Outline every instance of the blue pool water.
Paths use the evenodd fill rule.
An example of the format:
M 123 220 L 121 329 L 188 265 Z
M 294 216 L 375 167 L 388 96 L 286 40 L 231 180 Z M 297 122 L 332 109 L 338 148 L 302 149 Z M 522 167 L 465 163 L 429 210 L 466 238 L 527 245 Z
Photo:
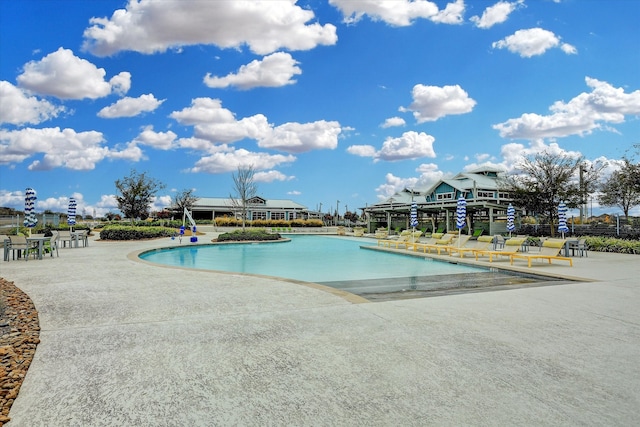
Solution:
M 345 238 L 326 236 L 291 236 L 291 242 L 251 244 L 235 244 L 196 246 L 187 246 L 153 251 L 142 254 L 141 258 L 147 261 L 166 265 L 266 275 L 319 283 L 337 281 L 391 278 L 474 272 L 482 270 L 476 268 L 393 254 L 361 249 L 360 246 L 371 245 L 376 246 L 376 242 L 368 239 Z
M 171 266 L 266 275 L 322 284 L 363 296 L 371 300 L 383 300 L 412 298 L 490 288 L 502 288 L 540 282 L 540 277 L 508 274 L 481 268 L 436 261 L 430 259 L 364 249 L 360 246 L 376 246 L 376 242 L 368 239 L 328 236 L 290 236 L 292 241 L 254 244 L 191 245 L 155 250 L 141 254 L 140 258 L 150 262 Z M 551 279 L 543 279 L 544 284 Z

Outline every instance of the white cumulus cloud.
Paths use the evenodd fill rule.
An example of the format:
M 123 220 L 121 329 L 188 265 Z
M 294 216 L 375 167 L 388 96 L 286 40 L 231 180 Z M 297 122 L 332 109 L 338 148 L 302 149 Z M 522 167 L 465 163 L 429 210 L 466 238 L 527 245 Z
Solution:
M 275 127 L 271 133 L 258 141 L 258 145 L 263 148 L 268 148 L 275 149 L 291 153 L 300 153 L 318 149 L 335 149 L 338 144 L 338 138 L 341 132 L 341 128 L 339 123 L 335 121 L 329 121 L 321 120 L 316 122 L 306 123 L 288 123 Z
M 149 54 L 189 45 L 210 44 L 225 48 L 237 48 L 247 45 L 255 53 L 265 55 L 280 49 L 295 50 L 308 50 L 320 45 L 333 45 L 337 42 L 336 27 L 331 24 L 322 25 L 315 21 L 314 11 L 297 6 L 295 1 L 232 1 L 130 0 L 125 9 L 117 9 L 110 18 L 91 18 L 91 26 L 85 30 L 83 48 L 98 56 L 108 56 L 124 50 L 129 50 Z
M 347 152 L 354 155 L 364 157 L 371 157 L 376 161 L 382 160 L 387 161 L 395 161 L 425 157 L 430 157 L 432 158 L 436 156 L 433 146 L 435 139 L 434 137 L 423 132 L 408 131 L 402 134 L 402 136 L 396 138 L 390 137 L 385 140 L 380 150 L 376 150 L 372 145 L 353 145 L 347 148 Z
M 548 115 L 541 115 L 534 113 L 526 113 L 518 118 L 513 118 L 499 124 L 493 125 L 494 129 L 498 130 L 501 136 L 506 138 L 525 139 L 560 137 L 589 134 L 594 130 L 602 128 L 602 123 L 623 123 L 626 115 L 640 115 L 640 89 L 626 94 L 623 88 L 615 88 L 610 84 L 587 76 L 585 82 L 592 90 L 588 93 L 582 93 L 567 102 L 557 101 L 549 108 L 552 114 Z
M 56 168 L 64 168 L 74 170 L 91 170 L 95 168 L 96 164 L 108 157 L 118 158 L 122 153 L 117 149 L 111 149 L 104 144 L 104 137 L 101 132 L 93 131 L 77 132 L 72 129 L 55 127 L 41 129 L 27 128 L 11 131 L 0 129 L 0 164 L 18 163 L 37 156 L 28 166 L 28 170 L 50 170 Z
M 37 124 L 56 117 L 61 113 L 65 111 L 64 107 L 54 105 L 48 101 L 39 99 L 35 96 L 31 96 L 21 89 L 6 81 L 0 81 L 0 99 L 2 99 L 0 106 L 0 123 L 9 123 L 14 125 Z
M 196 173 L 202 172 L 215 174 L 216 173 L 223 173 L 236 171 L 240 167 L 252 166 L 255 170 L 272 169 L 280 165 L 293 162 L 296 158 L 291 155 L 276 155 L 260 152 L 252 152 L 245 149 L 234 149 L 213 153 L 198 160 L 194 166 L 188 171 Z
M 435 121 L 445 116 L 450 115 L 464 114 L 472 111 L 476 103 L 459 85 L 439 87 L 416 84 L 412 90 L 413 102 L 407 107 L 399 107 L 401 112 L 411 111 L 418 123 L 430 121 Z
M 526 58 L 544 54 L 547 50 L 560 46 L 560 38 L 550 31 L 540 28 L 530 28 L 532 29 L 519 30 L 503 39 L 493 43 L 492 47 L 498 49 L 507 49 L 511 52 Z M 577 49 L 569 44 L 563 43 L 562 50 L 568 54 L 573 54 L 577 53 Z
M 264 115 L 259 114 L 237 120 L 234 114 L 229 110 L 222 107 L 222 103 L 219 99 L 205 98 L 195 98 L 192 102 L 190 107 L 171 113 L 170 117 L 185 125 L 193 125 L 195 136 L 200 139 L 205 139 L 215 143 L 229 143 L 238 141 L 245 138 L 258 139 L 266 137 L 273 130 Z
M 375 190 L 377 194 L 378 199 L 381 201 L 385 200 L 402 190 L 409 188 L 410 189 L 415 187 L 419 179 L 415 177 L 407 178 L 401 178 L 396 176 L 391 173 L 387 173 L 385 176 L 385 182 L 377 187 Z
M 465 11 L 465 7 L 464 0 L 457 0 L 454 2 L 448 3 L 444 9 L 439 11 L 435 16 L 430 19 L 434 22 L 444 24 L 461 24 L 463 21 L 463 16 Z
M 423 157 L 436 157 L 433 147 L 434 137 L 423 132 L 419 132 L 410 131 L 404 133 L 400 138 L 386 138 L 380 151 L 376 153 L 375 159 L 390 161 L 394 161 L 408 159 L 413 159 Z
M 403 118 L 399 117 L 390 117 L 392 118 L 387 118 L 383 124 L 381 124 L 382 129 L 383 128 L 388 128 L 392 127 L 405 126 L 406 124 L 405 120 Z
M 150 146 L 157 149 L 166 150 L 172 149 L 176 140 L 177 136 L 174 132 L 170 131 L 166 132 L 158 132 L 154 131 L 152 126 L 148 126 L 135 138 L 134 142 L 144 145 Z
M 294 60 L 289 53 L 277 52 L 263 58 L 262 61 L 255 60 L 248 64 L 243 66 L 234 74 L 229 74 L 224 77 L 213 76 L 209 73 L 205 76 L 204 81 L 205 85 L 212 88 L 225 88 L 231 86 L 235 86 L 243 90 L 259 87 L 280 87 L 296 83 L 293 77 L 302 73 L 301 69 L 297 66 L 298 62 Z
M 28 128 L 12 131 L 0 130 L 0 164 L 23 161 L 38 154 L 44 154 L 42 159 L 36 159 L 27 167 L 31 170 L 48 170 L 59 167 L 76 170 L 90 170 L 94 168 L 96 163 L 104 159 L 109 150 L 103 145 L 104 139 L 102 133 L 94 131 L 77 132 L 72 129 L 61 129 L 56 127 L 39 129 Z
M 127 97 L 121 99 L 109 106 L 103 108 L 98 112 L 98 116 L 104 118 L 134 117 L 144 112 L 148 112 L 153 111 L 159 107 L 165 100 L 157 100 L 153 94 L 144 94 L 137 98 Z
M 47 55 L 39 61 L 31 61 L 25 64 L 23 72 L 17 78 L 18 85 L 37 94 L 53 96 L 62 99 L 95 99 L 107 96 L 114 91 L 118 93 L 124 93 L 129 88 L 131 75 L 127 72 L 122 72 L 109 81 L 105 81 L 106 71 L 102 68 L 96 67 L 93 63 L 78 57 L 69 49 L 59 48 L 58 50 Z
M 382 21 L 393 26 L 409 26 L 417 19 L 427 19 L 441 23 L 460 23 L 464 12 L 464 1 L 458 0 L 449 4 L 441 11 L 435 2 L 424 0 L 362 0 L 358 1 L 348 0 L 330 0 L 329 3 L 338 8 L 343 15 L 343 21 L 347 23 L 354 23 L 367 16 L 374 21 Z
M 273 170 L 267 171 L 259 171 L 254 174 L 254 180 L 257 182 L 265 182 L 267 183 L 277 181 L 287 181 L 291 180 L 295 178 L 294 176 L 288 176 L 279 171 Z
M 346 151 L 351 154 L 362 157 L 375 157 L 377 151 L 375 147 L 371 145 L 353 145 L 348 147 Z
M 486 8 L 481 17 L 475 16 L 471 17 L 470 21 L 474 23 L 478 28 L 487 29 L 495 25 L 506 21 L 511 13 L 519 6 L 524 5 L 524 0 L 519 0 L 515 2 L 500 1 L 494 5 Z

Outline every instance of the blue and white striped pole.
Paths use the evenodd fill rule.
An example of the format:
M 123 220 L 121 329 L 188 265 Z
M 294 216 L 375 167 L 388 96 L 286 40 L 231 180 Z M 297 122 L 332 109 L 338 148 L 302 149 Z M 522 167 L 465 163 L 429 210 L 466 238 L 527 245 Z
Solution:
M 515 229 L 515 209 L 512 204 L 509 204 L 508 208 L 507 209 L 507 231 L 509 231 L 509 234 L 511 238 L 511 234 Z
M 67 222 L 70 227 L 71 228 L 76 225 L 76 209 L 77 203 L 75 199 L 74 198 L 70 198 L 69 203 L 67 219 Z
M 36 226 L 37 222 L 37 218 L 35 212 L 35 202 L 37 198 L 35 190 L 31 188 L 27 188 L 25 194 L 25 216 L 23 224 L 30 229 Z M 29 229 L 29 234 L 31 231 Z
M 558 219 L 559 217 L 558 226 L 558 231 L 562 233 L 562 237 L 564 240 L 564 233 L 569 232 L 566 221 L 567 219 L 567 208 L 564 202 L 560 202 L 559 206 L 558 207 Z
M 466 207 L 467 203 L 464 197 L 460 196 L 457 203 L 456 216 L 456 226 L 459 231 L 458 242 L 458 246 L 460 246 L 460 237 L 462 228 L 466 225 Z

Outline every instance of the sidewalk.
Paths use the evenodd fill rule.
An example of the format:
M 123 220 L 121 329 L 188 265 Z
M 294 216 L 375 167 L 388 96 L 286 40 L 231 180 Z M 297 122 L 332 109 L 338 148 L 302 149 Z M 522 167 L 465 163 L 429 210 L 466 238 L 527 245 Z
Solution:
M 2 263 L 0 276 L 12 281 L 32 298 L 40 314 L 41 343 L 10 414 L 12 420 L 7 426 L 156 426 L 297 425 L 412 426 L 439 425 L 634 426 L 640 424 L 640 257 L 590 252 L 588 258 L 576 258 L 573 269 L 564 263 L 534 267 L 532 271 L 552 271 L 596 281 L 571 284 L 377 303 L 354 304 L 334 294 L 285 280 L 151 266 L 128 258 L 132 251 L 179 244 L 168 239 L 140 242 L 91 242 L 87 248 L 60 249 L 60 258 Z M 211 240 L 209 235 L 198 238 L 202 242 Z

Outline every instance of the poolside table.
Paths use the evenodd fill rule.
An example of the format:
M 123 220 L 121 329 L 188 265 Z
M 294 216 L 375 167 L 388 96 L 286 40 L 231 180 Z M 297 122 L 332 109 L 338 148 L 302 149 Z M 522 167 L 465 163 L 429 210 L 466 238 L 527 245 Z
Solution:
M 29 243 L 38 242 L 38 259 L 41 260 L 43 259 L 44 247 L 44 243 L 45 241 L 49 241 L 51 240 L 51 236 L 47 237 L 43 236 L 32 236 L 26 238 L 28 244 Z M 28 259 L 28 254 L 27 257 Z

